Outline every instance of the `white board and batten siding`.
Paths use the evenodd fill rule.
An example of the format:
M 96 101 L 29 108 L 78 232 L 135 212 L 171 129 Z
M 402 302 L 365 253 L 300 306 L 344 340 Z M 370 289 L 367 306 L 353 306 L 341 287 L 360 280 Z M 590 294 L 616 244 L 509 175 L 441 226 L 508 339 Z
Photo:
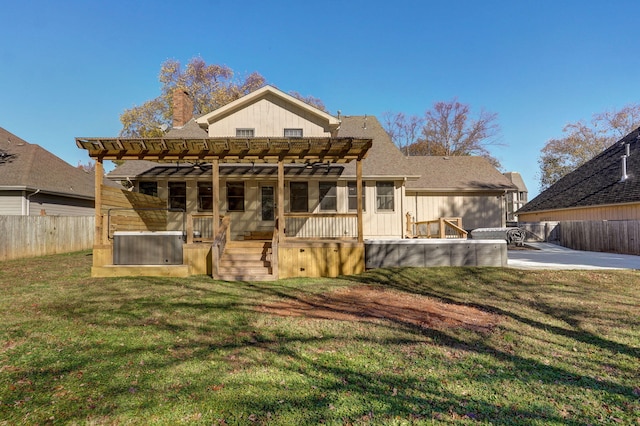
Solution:
M 300 108 L 286 103 L 282 99 L 269 95 L 252 104 L 210 124 L 209 137 L 236 137 L 236 129 L 254 129 L 256 137 L 283 137 L 285 128 L 302 129 L 304 137 L 327 137 L 331 135 L 318 117 Z
M 463 229 L 491 228 L 504 226 L 503 200 L 500 195 L 493 196 L 489 195 L 456 194 L 452 193 L 441 194 L 407 191 L 407 210 L 416 221 L 422 221 L 435 220 L 442 217 L 462 217 Z

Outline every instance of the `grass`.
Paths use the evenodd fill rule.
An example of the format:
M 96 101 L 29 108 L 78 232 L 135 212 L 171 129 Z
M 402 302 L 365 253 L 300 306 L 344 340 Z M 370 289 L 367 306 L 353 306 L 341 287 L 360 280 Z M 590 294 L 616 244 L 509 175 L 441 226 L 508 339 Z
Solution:
M 416 424 L 640 424 L 640 275 L 632 271 L 525 271 L 485 268 L 382 269 L 339 279 L 295 279 L 269 283 L 233 283 L 214 281 L 208 277 L 91 279 L 89 252 L 0 263 L 0 424 L 389 424 L 393 425 Z M 363 285 L 390 288 L 417 300 L 426 297 L 456 305 L 466 305 L 499 315 L 499 322 L 490 332 L 459 328 L 423 328 L 394 317 L 345 321 L 304 317 L 279 316 L 255 309 L 265 303 L 300 300 L 314 294 Z

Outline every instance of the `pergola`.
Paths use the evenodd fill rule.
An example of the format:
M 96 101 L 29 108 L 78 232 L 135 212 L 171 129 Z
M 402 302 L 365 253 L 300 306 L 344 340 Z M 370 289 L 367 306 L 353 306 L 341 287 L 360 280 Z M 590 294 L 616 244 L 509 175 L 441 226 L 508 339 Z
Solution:
M 78 137 L 75 142 L 79 148 L 87 150 L 90 157 L 96 161 L 95 186 L 96 242 L 102 232 L 102 177 L 104 173 L 104 160 L 146 160 L 160 162 L 206 162 L 212 164 L 213 202 L 213 233 L 217 234 L 220 220 L 219 163 L 272 163 L 278 166 L 277 216 L 284 219 L 284 163 L 347 163 L 356 160 L 357 227 L 358 242 L 363 242 L 362 171 L 362 162 L 372 145 L 372 139 L 319 137 L 319 138 L 90 138 Z M 278 240 L 284 240 L 284 226 L 279 226 L 278 231 Z

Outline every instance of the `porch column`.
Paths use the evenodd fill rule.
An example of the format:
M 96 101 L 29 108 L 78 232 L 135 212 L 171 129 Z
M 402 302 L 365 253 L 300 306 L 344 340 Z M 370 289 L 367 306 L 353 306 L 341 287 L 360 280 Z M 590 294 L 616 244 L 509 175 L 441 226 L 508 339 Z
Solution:
M 358 242 L 362 244 L 364 239 L 363 234 L 363 216 L 362 195 L 363 191 L 362 182 L 362 160 L 358 159 L 356 162 L 356 186 L 357 208 L 357 228 Z
M 219 159 L 215 159 L 211 161 L 212 167 L 212 193 L 213 215 L 213 237 L 215 238 L 218 232 L 220 225 L 220 199 L 219 176 Z
M 284 178 L 284 164 L 282 158 L 278 162 L 278 181 L 277 204 L 278 235 L 278 241 L 282 242 L 285 238 L 285 224 L 284 193 L 285 189 Z
M 103 227 L 102 204 L 102 188 L 104 169 L 102 158 L 97 158 L 95 166 L 95 180 L 94 184 L 95 190 L 95 200 L 94 204 L 95 224 L 94 245 L 100 245 L 104 243 L 102 239 L 103 237 Z

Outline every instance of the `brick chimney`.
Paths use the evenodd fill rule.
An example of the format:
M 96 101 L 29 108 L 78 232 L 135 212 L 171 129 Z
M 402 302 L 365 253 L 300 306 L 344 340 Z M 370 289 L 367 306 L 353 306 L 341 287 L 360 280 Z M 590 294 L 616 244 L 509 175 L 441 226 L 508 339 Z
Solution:
M 173 93 L 173 127 L 175 128 L 184 126 L 192 117 L 194 105 L 188 93 L 184 89 L 176 88 Z

